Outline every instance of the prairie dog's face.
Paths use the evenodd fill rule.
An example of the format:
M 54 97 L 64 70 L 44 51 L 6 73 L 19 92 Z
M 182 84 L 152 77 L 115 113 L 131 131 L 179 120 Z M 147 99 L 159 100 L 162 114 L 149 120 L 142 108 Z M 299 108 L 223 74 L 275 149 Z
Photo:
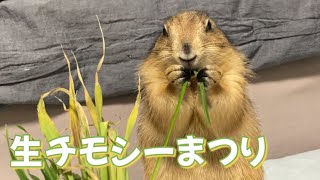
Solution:
M 190 11 L 186 12 L 180 13 L 170 18 L 164 25 L 163 29 L 163 33 L 159 39 L 156 45 L 156 50 L 160 51 L 159 56 L 168 57 L 164 60 L 171 61 L 176 64 L 180 64 L 189 69 L 198 69 L 202 67 L 206 64 L 216 61 L 224 47 L 229 45 L 229 43 L 222 32 L 217 28 L 215 23 L 205 13 L 196 11 Z

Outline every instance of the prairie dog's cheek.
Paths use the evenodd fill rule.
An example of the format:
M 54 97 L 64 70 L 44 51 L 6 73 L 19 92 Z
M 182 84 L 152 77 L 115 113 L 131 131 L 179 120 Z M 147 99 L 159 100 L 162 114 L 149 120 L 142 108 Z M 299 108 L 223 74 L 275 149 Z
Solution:
M 178 40 L 174 40 L 172 46 L 173 54 L 175 58 L 178 58 L 179 56 L 179 54 L 181 50 L 181 42 Z
M 195 38 L 192 43 L 192 49 L 197 56 L 201 56 L 202 46 L 202 42 L 200 38 Z

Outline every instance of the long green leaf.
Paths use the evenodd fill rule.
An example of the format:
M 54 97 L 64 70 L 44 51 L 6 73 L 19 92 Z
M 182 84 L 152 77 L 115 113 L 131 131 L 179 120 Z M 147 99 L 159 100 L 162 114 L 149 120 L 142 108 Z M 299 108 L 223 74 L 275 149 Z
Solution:
M 127 121 L 127 124 L 125 138 L 128 142 L 129 141 L 132 131 L 136 123 L 136 121 L 138 116 L 138 112 L 140 104 L 141 99 L 140 86 L 140 78 L 139 76 L 138 85 L 138 94 L 136 98 L 135 104 L 131 112 Z
M 28 174 L 31 178 L 33 180 L 40 180 L 38 177 L 32 174 L 31 174 L 30 170 L 27 170 Z
M 108 125 L 109 127 L 108 122 L 101 122 L 100 124 L 100 128 L 101 136 L 105 137 L 106 141 L 107 141 L 107 145 L 110 147 L 108 144 Z M 100 180 L 109 180 L 109 176 L 108 167 L 102 167 L 99 169 L 100 173 Z
M 119 169 L 121 169 L 114 166 L 115 165 L 110 165 L 109 167 L 108 165 L 109 179 L 110 180 L 120 180 L 120 177 L 117 176 L 118 172 Z M 108 145 L 110 148 L 113 144 L 117 136 L 117 132 L 113 129 L 109 129 L 108 132 Z M 111 157 L 115 156 L 116 154 L 111 152 L 110 150 L 109 157 L 109 162 L 111 161 Z
M 179 114 L 179 110 L 184 97 L 185 93 L 188 83 L 186 80 L 182 86 L 179 97 L 177 105 L 174 113 L 171 119 L 170 120 L 170 126 L 168 131 L 166 135 L 165 141 L 163 146 L 166 147 L 168 145 L 169 139 L 171 135 L 171 134 L 176 122 L 176 120 Z M 156 164 L 153 172 L 152 175 L 151 179 L 154 180 L 155 180 L 156 177 L 159 169 L 160 167 L 161 158 L 157 158 Z
M 203 81 L 202 83 L 201 81 L 199 85 L 201 99 L 203 111 L 204 111 L 205 118 L 207 123 L 210 123 L 211 122 L 210 119 L 208 110 L 207 101 L 205 90 Z
M 79 80 L 81 83 L 84 91 L 84 95 L 87 108 L 89 112 L 93 123 L 97 132 L 97 136 L 98 135 L 100 134 L 100 130 L 97 111 L 95 106 L 86 87 L 83 80 L 80 70 L 79 66 L 78 61 L 74 53 L 72 52 L 74 58 L 76 63 L 77 68 L 77 72 Z
M 97 66 L 97 68 L 95 76 L 95 102 L 98 118 L 98 122 L 100 122 L 103 120 L 102 117 L 102 107 L 103 103 L 102 92 L 101 87 L 99 83 L 99 79 L 98 75 L 100 70 L 101 70 L 103 62 L 104 62 L 105 56 L 105 42 L 104 35 L 99 18 L 96 16 L 99 25 L 100 33 L 101 31 L 102 43 L 102 57 L 101 57 Z
M 135 104 L 129 116 L 127 121 L 127 125 L 125 134 L 125 138 L 128 142 L 130 139 L 130 137 L 132 133 L 132 131 L 136 123 L 139 111 L 140 102 L 141 100 L 140 83 L 140 78 L 139 76 L 138 83 L 138 93 L 136 99 Z M 128 169 L 124 169 L 125 176 L 125 180 L 129 180 L 129 176 Z M 124 172 L 120 172 L 118 173 L 122 173 Z M 124 153 L 126 153 L 125 151 Z
M 50 161 L 49 159 L 49 162 L 51 162 L 50 167 L 49 165 L 46 160 L 47 160 L 44 156 L 42 159 L 44 164 L 44 168 L 40 170 L 45 178 L 46 179 L 58 179 L 59 173 L 60 175 L 59 171 L 56 166 L 52 160 Z
M 87 118 L 83 108 L 79 102 L 75 101 L 75 106 L 79 124 L 80 130 L 80 138 L 82 138 L 89 137 L 90 135 L 89 126 Z M 78 159 L 80 163 L 83 167 L 87 169 L 88 170 L 82 169 L 81 170 L 81 174 L 83 179 L 87 179 L 88 177 L 88 171 L 92 171 L 92 169 L 86 160 L 84 156 L 78 156 Z
M 41 96 L 40 100 L 39 100 L 37 108 L 38 114 L 38 118 L 40 126 L 42 133 L 48 142 L 60 136 L 58 130 L 55 125 L 54 123 L 48 114 L 45 107 L 44 98 L 48 96 L 51 92 L 48 92 Z
M 8 132 L 7 125 L 5 125 L 6 138 L 8 149 L 10 153 L 11 159 L 13 160 L 17 160 L 16 156 L 14 154 L 10 148 L 10 145 Z M 18 176 L 20 180 L 28 180 L 27 174 L 26 174 L 24 170 L 20 169 L 15 169 L 15 171 Z
M 95 88 L 95 101 L 96 109 L 98 117 L 98 122 L 102 122 L 102 109 L 103 103 L 102 92 L 101 87 L 98 81 L 96 81 Z
M 62 47 L 63 54 L 67 63 L 68 67 L 69 81 L 69 94 L 70 92 L 69 99 L 69 111 L 70 125 L 70 129 L 72 133 L 72 140 L 75 147 L 80 148 L 81 144 L 80 141 L 81 137 L 80 139 L 81 130 L 78 116 L 77 114 L 75 105 L 76 99 L 74 84 L 73 78 L 71 72 L 71 68 L 70 61 L 68 57 L 63 48 Z
M 59 137 L 60 135 L 57 129 L 52 120 L 46 111 L 45 105 L 44 102 L 44 98 L 55 93 L 60 92 L 66 93 L 70 97 L 71 95 L 70 91 L 64 88 L 56 88 L 42 95 L 39 101 L 38 106 L 38 116 L 40 127 L 41 130 L 47 141 L 48 142 Z M 49 169 L 44 169 L 44 171 L 42 171 L 44 176 L 50 176 L 50 174 L 52 178 L 52 173 L 53 171 Z M 70 171 L 63 174 L 68 180 L 73 180 L 72 172 Z

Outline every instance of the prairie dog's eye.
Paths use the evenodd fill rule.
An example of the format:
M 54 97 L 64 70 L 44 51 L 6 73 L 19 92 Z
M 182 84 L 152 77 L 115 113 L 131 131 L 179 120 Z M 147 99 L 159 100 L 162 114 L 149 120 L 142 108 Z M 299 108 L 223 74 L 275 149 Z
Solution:
M 163 36 L 168 37 L 168 32 L 165 26 L 163 28 L 163 33 L 162 31 L 163 35 Z
M 212 24 L 210 20 L 211 19 L 208 19 L 206 25 L 205 31 L 208 32 L 212 31 L 213 29 Z

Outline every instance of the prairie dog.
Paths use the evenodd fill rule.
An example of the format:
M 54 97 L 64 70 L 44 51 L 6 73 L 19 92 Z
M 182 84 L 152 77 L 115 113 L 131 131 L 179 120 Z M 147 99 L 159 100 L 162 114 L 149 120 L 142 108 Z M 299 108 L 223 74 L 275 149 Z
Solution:
M 205 12 L 189 11 L 180 13 L 172 17 L 165 22 L 162 35 L 158 38 L 152 51 L 139 68 L 139 74 L 141 78 L 142 96 L 142 111 L 138 126 L 138 136 L 140 147 L 144 148 L 162 146 L 170 124 L 170 119 L 176 107 L 181 86 L 185 81 L 189 81 L 185 96 L 180 109 L 180 113 L 178 117 L 169 142 L 169 146 L 176 147 L 176 138 L 183 138 L 188 134 L 192 134 L 198 137 L 204 137 L 209 141 L 225 137 L 233 139 L 239 144 L 242 136 L 252 138 L 251 145 L 257 154 L 257 138 L 260 134 L 260 128 L 252 105 L 248 97 L 246 88 L 248 83 L 246 78 L 252 74 L 251 70 L 247 67 L 244 55 L 235 49 L 215 23 Z M 262 180 L 264 174 L 262 168 L 252 169 L 247 159 L 241 157 L 229 168 L 223 168 L 218 160 L 228 156 L 229 150 L 226 148 L 211 152 L 207 149 L 203 156 L 207 162 L 204 167 L 196 166 L 190 169 L 185 169 L 179 166 L 176 158 L 162 158 L 160 168 L 156 179 L 176 179 L 191 180 L 200 178 L 214 180 Z M 206 124 L 199 93 L 198 82 L 204 82 L 205 86 L 211 124 Z M 144 158 L 145 179 L 150 179 L 157 158 Z M 193 69 L 199 71 L 196 78 L 192 74 Z

